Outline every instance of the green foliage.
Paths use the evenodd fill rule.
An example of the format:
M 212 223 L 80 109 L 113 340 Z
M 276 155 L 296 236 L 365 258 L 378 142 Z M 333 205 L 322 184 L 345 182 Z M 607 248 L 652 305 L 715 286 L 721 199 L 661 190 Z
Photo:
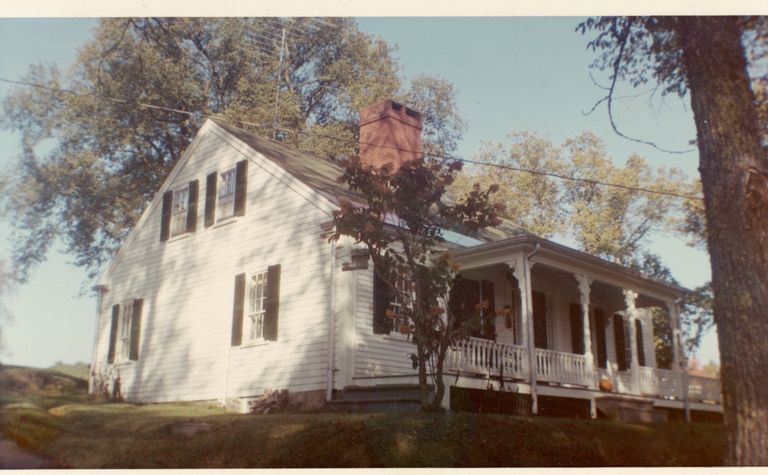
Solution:
M 462 166 L 462 162 L 425 159 L 405 162 L 395 172 L 389 164 L 381 168 L 369 167 L 356 158 L 348 161 L 340 181 L 363 196 L 364 204 L 343 201 L 334 215 L 335 229 L 330 239 L 335 241 L 347 235 L 367 247 L 374 265 L 374 270 L 391 291 L 402 299 L 400 317 L 406 319 L 413 331 L 413 341 L 417 349 L 415 363 L 418 368 L 424 410 L 433 410 L 439 407 L 445 389 L 442 381 L 443 363 L 447 351 L 456 340 L 467 336 L 468 325 L 446 308 L 445 301 L 458 269 L 451 259 L 450 252 L 439 249 L 443 241 L 442 230 L 461 228 L 468 233 L 500 222 L 497 215 L 504 207 L 492 202 L 491 195 L 498 191 L 497 185 L 482 189 L 477 185 L 462 198 L 450 204 L 443 201 L 444 195 Z M 437 396 L 430 402 L 426 395 L 427 373 L 432 374 L 437 390 Z M 407 291 L 398 293 L 398 280 L 404 280 Z
M 393 98 L 425 108 L 425 149 L 452 151 L 464 128 L 455 108 L 454 90 L 446 81 L 420 76 L 409 84 L 400 81 L 392 47 L 381 39 L 360 32 L 352 19 L 270 18 L 119 18 L 102 20 L 91 40 L 80 48 L 76 62 L 64 73 L 55 67 L 32 66 L 22 80 L 52 88 L 65 87 L 75 93 L 17 87 L 5 98 L 3 127 L 21 133 L 22 151 L 17 167 L 3 177 L 4 191 L 1 206 L 5 218 L 13 222 L 12 253 L 17 280 L 26 281 L 30 270 L 45 258 L 53 242 L 61 242 L 77 264 L 95 276 L 126 236 L 208 115 L 222 118 L 332 160 L 356 155 L 357 110 L 376 101 Z M 187 114 L 140 105 L 147 104 L 193 113 Z
M 681 343 L 684 353 L 689 356 L 693 355 L 700 345 L 703 337 L 714 325 L 712 305 L 713 300 L 711 282 L 708 282 L 696 288 L 682 298 L 679 304 L 679 315 L 681 330 Z M 672 364 L 672 336 L 670 322 L 666 309 L 654 309 L 653 319 L 654 335 L 657 363 L 659 367 L 670 368 Z M 629 266 L 647 275 L 676 285 L 680 284 L 672 275 L 670 270 L 657 255 L 645 251 L 640 259 L 634 259 Z
M 679 170 L 652 169 L 640 156 L 631 155 L 622 167 L 616 166 L 606 152 L 602 141 L 592 133 L 585 132 L 557 146 L 547 139 L 528 132 L 511 134 L 509 145 L 497 144 L 487 145 L 478 156 L 480 162 L 514 168 L 522 168 L 538 172 L 556 174 L 567 178 L 561 179 L 539 174 L 491 167 L 477 167 L 458 181 L 452 193 L 458 193 L 469 188 L 471 183 L 499 183 L 501 187 L 500 195 L 507 208 L 504 216 L 532 232 L 545 237 L 564 236 L 575 242 L 581 250 L 627 266 L 642 250 L 646 238 L 653 229 L 679 227 L 680 202 L 678 198 L 644 192 L 635 188 L 645 188 L 663 192 L 684 193 L 690 187 Z M 622 187 L 607 187 L 594 181 L 613 183 Z

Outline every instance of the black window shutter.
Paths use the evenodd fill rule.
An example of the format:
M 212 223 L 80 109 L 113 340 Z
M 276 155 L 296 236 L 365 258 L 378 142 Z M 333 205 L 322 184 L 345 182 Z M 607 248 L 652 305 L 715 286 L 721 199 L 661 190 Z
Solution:
M 130 336 L 130 346 L 129 359 L 135 361 L 139 359 L 140 332 L 141 332 L 141 322 L 143 299 L 135 299 L 133 302 L 133 312 L 131 321 Z
M 241 161 L 236 164 L 236 175 L 234 213 L 235 216 L 244 216 L 245 212 L 245 206 L 247 190 L 247 173 L 248 163 L 246 159 Z
M 188 202 L 186 224 L 186 232 L 196 232 L 197 216 L 197 209 L 199 180 L 192 180 L 189 184 Z
M 391 289 L 381 277 L 374 271 L 373 293 L 374 299 L 373 324 L 373 330 L 374 334 L 389 334 L 392 329 L 392 319 L 387 318 L 385 315 L 386 310 L 388 309 L 391 301 Z
M 170 225 L 172 209 L 172 191 L 166 191 L 163 195 L 161 221 L 160 240 L 165 241 L 169 239 L 170 231 Z
M 487 302 L 487 308 L 483 308 L 482 313 L 482 317 L 481 334 L 483 338 L 495 340 L 496 339 L 495 326 L 495 298 L 494 285 L 492 282 L 483 280 L 480 284 L 481 286 L 481 296 L 483 303 Z
M 217 172 L 214 172 L 207 175 L 206 182 L 206 187 L 204 219 L 204 226 L 207 228 L 214 224 L 217 189 Z
M 279 264 L 268 267 L 267 274 L 267 285 L 263 336 L 265 340 L 272 341 L 277 341 L 278 333 L 279 306 L 280 286 L 280 277 L 281 267 Z
M 574 303 L 570 303 L 570 322 L 571 328 L 572 350 L 574 354 L 585 354 L 582 314 L 582 309 L 580 304 Z
M 113 363 L 115 358 L 116 342 L 117 335 L 120 305 L 115 304 L 112 308 L 112 313 L 110 335 L 108 353 L 108 363 Z
M 534 346 L 537 348 L 548 349 L 548 339 L 546 298 L 544 293 L 537 291 L 532 291 L 532 304 L 534 331 Z
M 646 366 L 644 342 L 642 321 L 638 319 L 635 320 L 636 328 L 636 338 L 637 346 L 638 362 L 639 366 Z
M 613 320 L 613 326 L 615 345 L 616 355 L 619 371 L 625 371 L 629 368 L 628 359 L 628 347 L 626 343 L 626 327 L 623 316 L 614 313 Z
M 607 351 L 605 330 L 606 328 L 604 315 L 602 309 L 595 309 L 594 313 L 595 319 L 595 331 L 597 346 L 597 362 L 599 368 L 607 368 Z
M 232 333 L 231 338 L 231 346 L 240 346 L 242 342 L 243 319 L 244 313 L 244 303 L 245 293 L 246 275 L 243 273 L 235 276 L 234 302 L 233 307 Z

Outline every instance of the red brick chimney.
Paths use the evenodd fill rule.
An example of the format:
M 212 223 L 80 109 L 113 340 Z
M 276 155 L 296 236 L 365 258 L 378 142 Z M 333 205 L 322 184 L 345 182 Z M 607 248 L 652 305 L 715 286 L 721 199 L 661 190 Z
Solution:
M 359 133 L 359 157 L 364 164 L 379 167 L 387 163 L 393 163 L 393 171 L 397 170 L 403 162 L 421 158 L 422 145 L 421 140 L 422 118 L 420 113 L 391 100 L 388 100 L 368 106 L 360 110 Z

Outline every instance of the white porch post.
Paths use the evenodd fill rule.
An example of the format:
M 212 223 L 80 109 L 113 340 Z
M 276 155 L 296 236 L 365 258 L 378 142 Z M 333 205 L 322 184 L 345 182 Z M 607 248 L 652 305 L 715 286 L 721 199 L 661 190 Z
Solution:
M 592 350 L 592 345 L 590 327 L 590 311 L 590 292 L 593 279 L 581 274 L 576 274 L 575 277 L 579 286 L 580 296 L 580 302 L 582 310 L 583 339 L 584 343 L 585 370 L 587 375 L 589 387 L 595 390 L 596 386 L 596 380 L 594 370 L 594 358 Z
M 673 336 L 672 341 L 672 355 L 673 361 L 672 370 L 678 373 L 681 383 L 681 390 L 684 403 L 685 421 L 690 423 L 690 412 L 688 378 L 687 363 L 687 359 L 682 357 L 681 336 L 681 331 L 678 310 L 676 303 L 671 301 L 667 303 L 667 309 Z
M 639 382 L 639 362 L 637 352 L 636 317 L 636 301 L 638 293 L 628 289 L 624 289 L 623 291 L 625 299 L 626 311 L 628 318 L 628 323 L 630 331 L 630 341 L 629 343 L 631 351 L 631 365 L 630 369 L 632 385 L 632 391 L 636 393 L 640 393 Z
M 507 262 L 517 280 L 521 298 L 521 343 L 527 350 L 529 380 L 531 388 L 532 412 L 535 416 L 538 412 L 537 389 L 537 377 L 535 355 L 533 331 L 532 298 L 531 288 L 530 268 L 532 265 L 522 256 L 512 261 Z

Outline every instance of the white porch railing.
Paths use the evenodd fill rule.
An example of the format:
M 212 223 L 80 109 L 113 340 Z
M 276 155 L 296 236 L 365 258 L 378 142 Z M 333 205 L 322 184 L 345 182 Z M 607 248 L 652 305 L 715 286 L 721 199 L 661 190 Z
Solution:
M 488 340 L 470 337 L 469 339 L 459 342 L 447 356 L 447 368 L 455 370 L 466 371 L 497 376 L 501 374 L 505 377 L 524 379 L 527 374 L 526 352 L 524 347 L 501 344 Z
M 668 370 L 641 366 L 639 369 L 640 393 L 644 395 L 663 397 L 672 397 L 678 399 L 682 399 L 683 395 L 682 388 L 682 374 Z
M 536 348 L 535 354 L 537 373 L 537 379 L 541 381 L 589 386 L 591 382 L 586 370 L 586 358 L 582 355 L 574 354 Z
M 706 402 L 714 402 L 718 404 L 722 403 L 720 379 L 688 375 L 689 399 L 692 400 Z
M 631 371 L 615 372 L 612 377 L 607 370 L 598 368 L 595 375 L 587 374 L 585 357 L 581 355 L 536 348 L 534 353 L 537 371 L 537 381 L 588 386 L 593 385 L 593 379 L 609 378 L 616 384 L 614 391 L 619 393 L 634 394 L 663 398 L 683 399 L 683 374 L 669 370 L 647 367 L 638 367 L 639 387 L 634 387 L 631 383 Z M 450 370 L 474 373 L 483 375 L 519 379 L 528 379 L 527 349 L 521 346 L 501 344 L 488 340 L 471 337 L 456 344 L 446 357 L 446 368 Z M 714 402 L 721 405 L 720 380 L 696 376 L 688 376 L 689 400 L 700 402 Z

